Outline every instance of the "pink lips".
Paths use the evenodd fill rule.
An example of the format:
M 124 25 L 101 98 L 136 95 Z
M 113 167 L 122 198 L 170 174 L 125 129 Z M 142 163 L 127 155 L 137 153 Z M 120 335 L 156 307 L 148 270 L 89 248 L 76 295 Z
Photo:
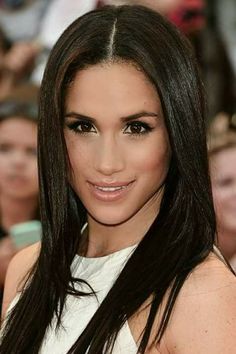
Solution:
M 21 175 L 9 175 L 7 178 L 9 183 L 18 184 L 24 184 L 28 183 L 28 179 L 25 176 Z
M 101 201 L 109 202 L 114 201 L 116 201 L 122 198 L 129 192 L 132 187 L 134 183 L 134 181 L 127 183 L 126 181 L 125 183 L 119 182 L 121 183 L 101 184 L 102 183 L 94 184 L 88 181 L 89 188 L 95 198 Z

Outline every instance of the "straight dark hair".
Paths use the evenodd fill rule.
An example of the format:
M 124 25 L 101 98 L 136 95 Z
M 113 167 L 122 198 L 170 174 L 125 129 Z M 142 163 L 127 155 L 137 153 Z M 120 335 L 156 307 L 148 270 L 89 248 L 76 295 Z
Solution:
M 18 303 L 11 312 L 7 321 L 1 347 L 1 354 L 17 354 L 38 353 L 47 329 L 56 314 L 59 327 L 67 293 L 77 296 L 88 295 L 75 290 L 75 284 L 85 280 L 72 278 L 70 266 L 80 244 L 81 239 L 79 231 L 86 220 L 86 211 L 77 196 L 72 190 L 68 181 L 68 173 L 70 169 L 63 132 L 64 120 L 64 104 L 68 86 L 78 71 L 95 64 L 117 61 L 127 61 L 133 63 L 142 70 L 150 81 L 156 88 L 161 100 L 172 151 L 172 157 L 167 177 L 159 214 L 126 264 L 120 275 L 90 322 L 68 353 L 93 354 L 110 353 L 117 335 L 126 320 L 134 314 L 147 299 L 152 299 L 148 318 L 144 330 L 139 348 L 140 354 L 145 352 L 155 317 L 165 294 L 170 290 L 166 307 L 155 340 L 160 342 L 169 320 L 175 301 L 184 282 L 191 271 L 208 256 L 213 249 L 215 233 L 215 219 L 208 170 L 205 130 L 205 104 L 202 86 L 193 53 L 188 41 L 168 22 L 158 14 L 142 6 L 128 6 L 112 7 L 108 6 L 88 13 L 71 24 L 58 41 L 52 51 L 43 80 L 40 101 L 39 143 L 40 195 L 43 232 L 41 252 L 29 276 Z

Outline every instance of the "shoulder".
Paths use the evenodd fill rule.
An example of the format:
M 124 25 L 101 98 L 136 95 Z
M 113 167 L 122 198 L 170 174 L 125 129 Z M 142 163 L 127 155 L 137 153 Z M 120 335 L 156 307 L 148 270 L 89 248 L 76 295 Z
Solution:
M 17 294 L 17 293 L 21 291 L 24 285 L 24 280 L 28 273 L 31 269 L 35 262 L 39 254 L 40 248 L 40 242 L 30 246 L 18 252 L 12 259 L 10 263 L 7 271 L 4 289 L 4 292 L 2 308 L 2 317 L 4 317 L 7 310 L 10 304 L 13 300 Z
M 236 347 L 236 338 L 235 334 L 236 322 L 236 276 L 228 269 L 226 265 L 212 253 L 206 260 L 196 267 L 185 282 L 177 299 L 168 328 L 166 339 L 170 353 L 177 354 L 192 354 L 196 353 L 203 354 L 211 353 L 218 354 L 229 354 L 233 353 Z

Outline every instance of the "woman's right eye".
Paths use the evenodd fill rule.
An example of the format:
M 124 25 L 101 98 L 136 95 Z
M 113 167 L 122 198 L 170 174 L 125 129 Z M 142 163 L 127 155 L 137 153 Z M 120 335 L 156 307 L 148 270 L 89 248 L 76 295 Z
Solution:
M 74 121 L 76 122 L 68 123 L 67 126 L 68 128 L 73 131 L 79 134 L 85 134 L 92 133 L 96 133 L 96 130 L 92 123 L 85 121 Z
M 0 143 L 0 152 L 5 153 L 9 152 L 11 150 L 12 146 L 11 145 L 2 143 L 1 145 Z
M 222 179 L 221 178 L 218 182 L 218 186 L 222 188 L 225 188 L 233 186 L 234 182 L 234 179 L 230 177 Z

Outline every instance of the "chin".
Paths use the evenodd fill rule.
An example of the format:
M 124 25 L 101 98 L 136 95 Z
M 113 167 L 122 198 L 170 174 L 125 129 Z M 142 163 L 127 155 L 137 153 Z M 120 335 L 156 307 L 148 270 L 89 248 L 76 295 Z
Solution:
M 9 192 L 9 196 L 10 196 L 15 199 L 24 200 L 32 199 L 37 197 L 38 194 L 34 193 L 29 193 L 23 192 L 21 193 L 12 193 L 10 194 Z
M 99 215 L 95 213 L 89 213 L 90 217 L 98 223 L 103 225 L 110 226 L 117 226 L 122 224 L 129 220 L 132 216 L 133 215 L 131 215 L 127 217 L 127 214 L 119 215 L 116 215 L 119 213 L 114 214 L 104 213 L 101 215 Z

